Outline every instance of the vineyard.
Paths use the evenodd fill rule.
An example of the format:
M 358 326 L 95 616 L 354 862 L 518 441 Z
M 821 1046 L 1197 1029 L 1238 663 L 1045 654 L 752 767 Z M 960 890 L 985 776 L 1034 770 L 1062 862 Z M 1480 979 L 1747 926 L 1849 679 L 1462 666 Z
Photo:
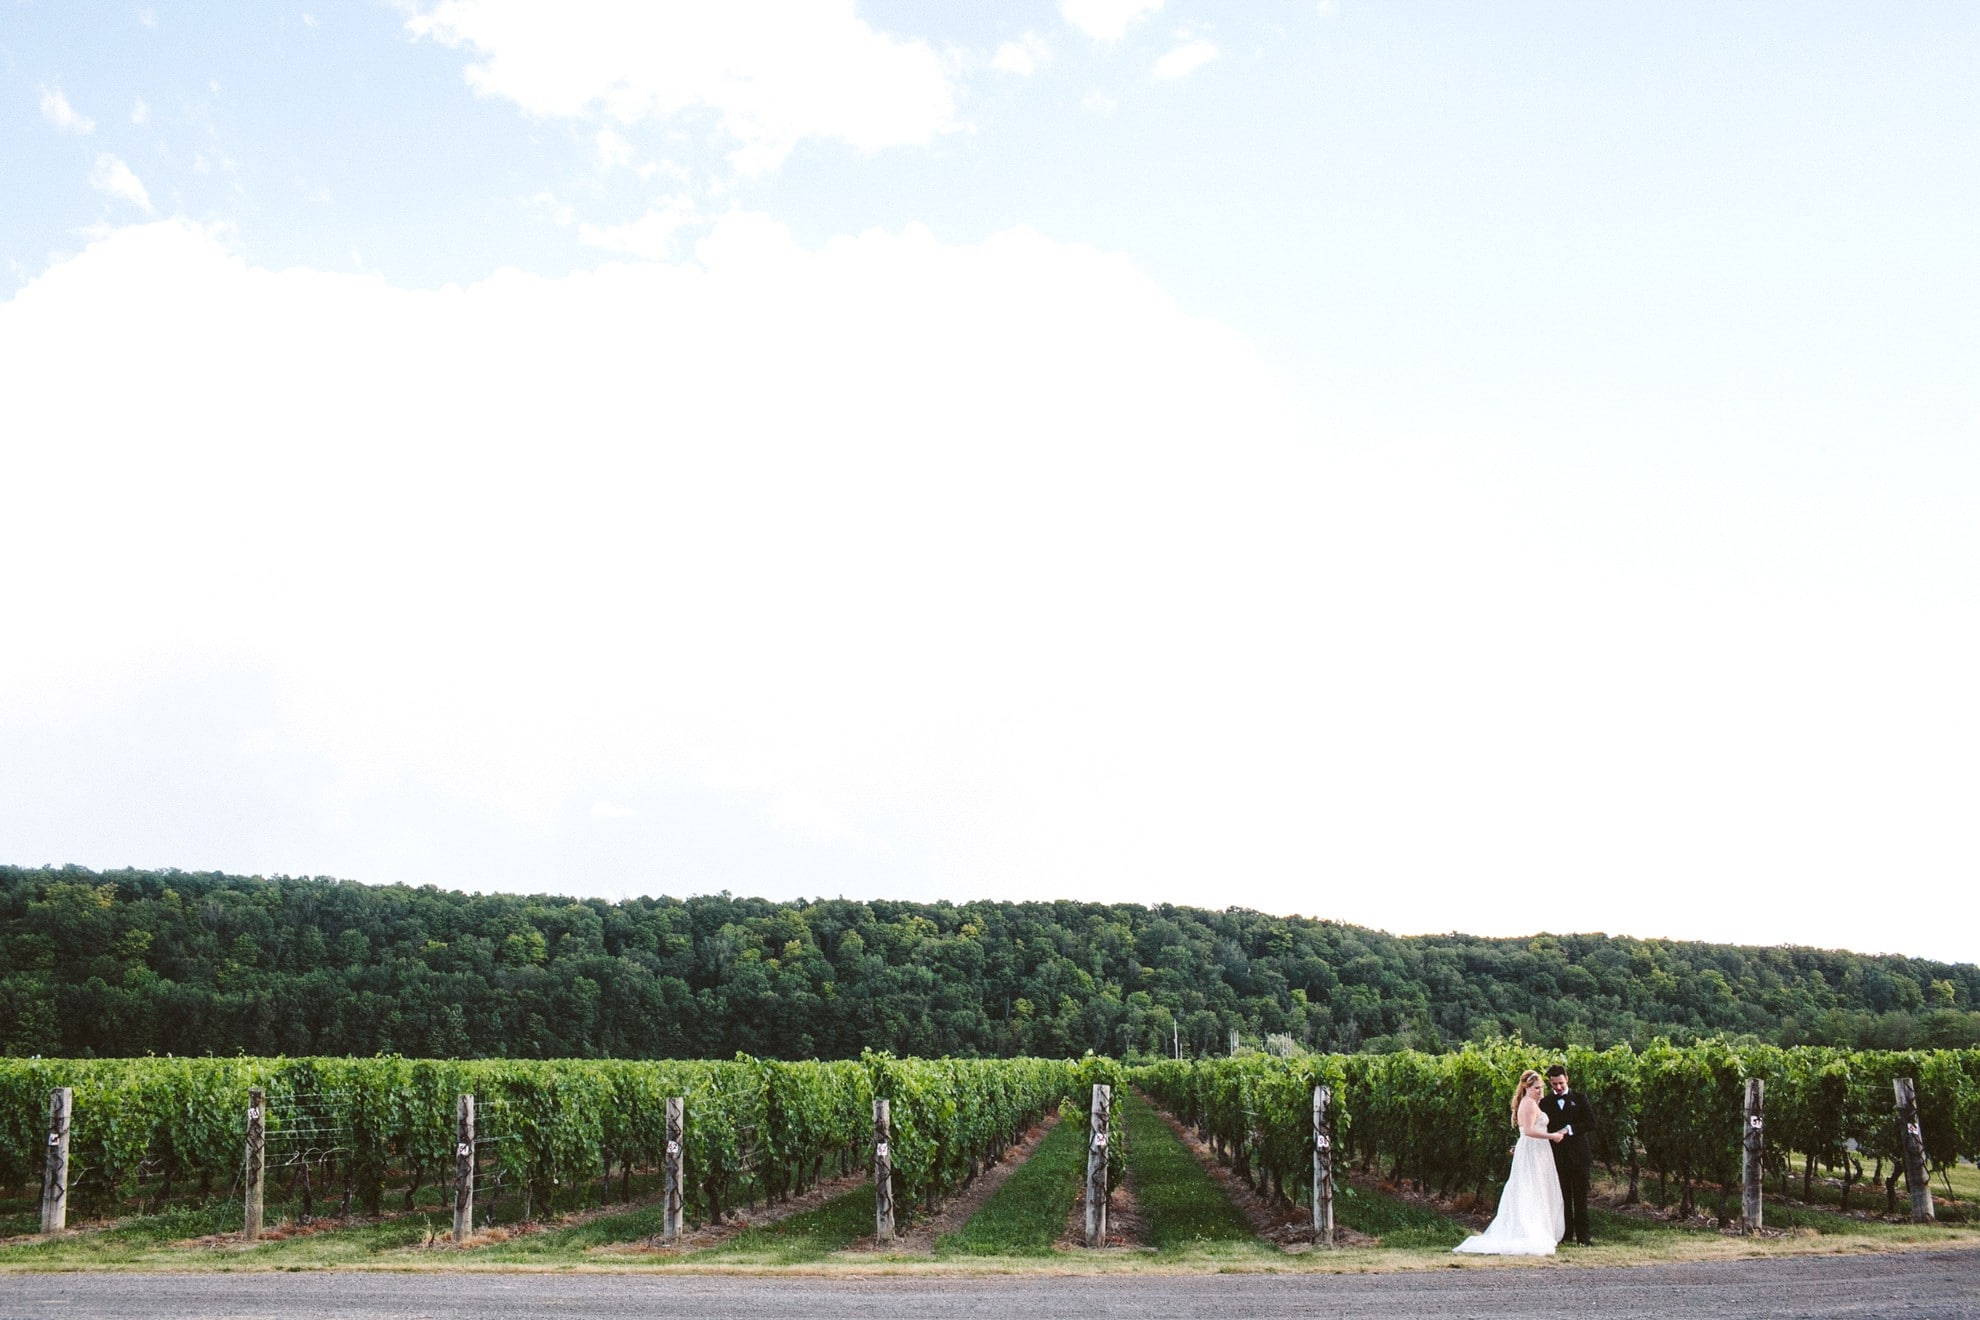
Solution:
M 506 1197 L 523 1218 L 609 1195 L 615 1177 L 622 1196 L 666 1161 L 665 1100 L 684 1097 L 683 1194 L 689 1216 L 710 1221 L 739 1201 L 789 1197 L 824 1175 L 864 1165 L 876 1098 L 890 1102 L 893 1188 L 904 1208 L 930 1205 L 971 1177 L 1044 1113 L 1112 1073 L 1106 1061 L 903 1059 L 871 1053 L 856 1061 L 787 1063 L 746 1058 L 717 1062 L 550 1061 L 546 1062 L 323 1059 L 0 1060 L 0 1187 L 17 1187 L 42 1178 L 50 1089 L 71 1088 L 68 1197 L 76 1214 L 105 1214 L 241 1190 L 244 1106 L 251 1087 L 264 1092 L 269 1177 L 287 1200 L 376 1216 L 390 1195 L 409 1210 L 422 1190 L 450 1181 L 457 1166 L 457 1096 L 474 1095 L 480 1104 L 474 1174 L 490 1209 Z
M 707 1225 L 741 1204 L 785 1201 L 828 1179 L 869 1179 L 878 1167 L 905 1222 L 926 1214 L 970 1184 L 1046 1116 L 1083 1126 L 1095 1083 L 1110 1085 L 1114 1113 L 1091 1116 L 1094 1175 L 1119 1188 L 1131 1158 L 1116 1114 L 1132 1088 L 1192 1128 L 1261 1199 L 1311 1204 L 1316 1157 L 1316 1088 L 1326 1087 L 1329 1169 L 1414 1186 L 1426 1194 L 1490 1197 L 1505 1169 L 1510 1085 L 1522 1069 L 1562 1061 L 1596 1113 L 1595 1158 L 1635 1198 L 1654 1179 L 1658 1199 L 1715 1209 L 1722 1223 L 1738 1214 L 1743 1149 L 1754 1143 L 1774 1195 L 1807 1194 L 1818 1171 L 1842 1190 L 1842 1208 L 1896 1210 L 1907 1148 L 1893 1103 L 1893 1083 L 1913 1078 L 1923 1159 L 1950 1193 L 1949 1171 L 1980 1156 L 1980 1050 L 1877 1052 L 1716 1044 L 1551 1052 L 1503 1041 L 1446 1054 L 1239 1056 L 1126 1065 L 1105 1059 L 916 1060 L 871 1053 L 850 1061 L 440 1061 L 393 1058 L 0 1060 L 0 1188 L 31 1199 L 51 1161 L 50 1093 L 68 1088 L 61 1140 L 66 1214 L 76 1224 L 199 1204 L 241 1205 L 249 1096 L 264 1139 L 269 1206 L 291 1220 L 333 1215 L 375 1218 L 448 1205 L 471 1178 L 476 1228 L 496 1216 L 509 1223 L 659 1196 L 666 1168 L 689 1221 Z M 1765 1083 L 1765 1132 L 1741 1113 L 1749 1078 Z M 474 1097 L 478 1125 L 461 1141 L 460 1097 Z M 670 1133 L 667 1112 L 670 1098 L 684 1099 L 685 1123 Z
M 1980 1050 L 1873 1052 L 1819 1048 L 1743 1047 L 1710 1042 L 1693 1046 L 1547 1051 L 1506 1042 L 1437 1056 L 1415 1052 L 1282 1059 L 1259 1056 L 1156 1064 L 1135 1071 L 1136 1082 L 1157 1101 L 1213 1139 L 1241 1173 L 1274 1192 L 1303 1199 L 1310 1195 L 1311 1121 L 1304 1095 L 1324 1083 L 1339 1097 L 1333 1136 L 1341 1157 L 1393 1180 L 1409 1179 L 1443 1195 L 1465 1190 L 1484 1198 L 1505 1173 L 1511 1082 L 1526 1068 L 1562 1062 L 1596 1114 L 1595 1159 L 1627 1180 L 1632 1199 L 1646 1173 L 1678 1191 L 1685 1212 L 1702 1186 L 1713 1188 L 1722 1220 L 1740 1176 L 1744 1135 L 1742 1094 L 1749 1077 L 1765 1082 L 1764 1167 L 1780 1187 L 1797 1174 L 1805 1189 L 1819 1167 L 1842 1181 L 1844 1209 L 1869 1169 L 1888 1170 L 1883 1185 L 1887 1202 L 1895 1199 L 1905 1152 L 1893 1105 L 1893 1082 L 1914 1077 L 1925 1156 L 1935 1173 L 1980 1157 Z

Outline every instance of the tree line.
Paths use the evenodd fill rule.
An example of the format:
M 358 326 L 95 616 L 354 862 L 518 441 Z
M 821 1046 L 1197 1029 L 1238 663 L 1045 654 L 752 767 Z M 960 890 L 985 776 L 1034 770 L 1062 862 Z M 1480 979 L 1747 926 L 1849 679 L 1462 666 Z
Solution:
M 1750 947 L 1587 934 L 1490 939 L 1455 934 L 1401 937 L 1337 922 L 1165 905 L 1040 902 L 773 901 L 729 896 L 608 900 L 456 892 L 305 877 L 248 877 L 163 870 L 94 871 L 0 866 L 0 1049 L 15 1055 L 102 1057 L 160 1054 L 409 1055 L 439 1057 L 853 1058 L 868 1048 L 929 1057 L 1226 1054 L 1234 1038 L 1270 1050 L 1380 1053 L 1515 1036 L 1537 1044 L 1598 1047 L 1719 1037 L 1877 1049 L 1980 1046 L 1980 965 L 1792 947 Z

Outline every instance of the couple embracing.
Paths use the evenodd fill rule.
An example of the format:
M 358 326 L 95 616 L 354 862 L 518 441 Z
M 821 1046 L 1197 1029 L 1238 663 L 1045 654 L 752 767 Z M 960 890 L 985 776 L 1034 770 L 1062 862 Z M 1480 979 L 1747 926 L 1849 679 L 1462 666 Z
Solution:
M 1522 1074 L 1512 1099 L 1513 1123 L 1520 1135 L 1514 1149 L 1511 1169 L 1494 1219 L 1483 1234 L 1471 1236 L 1453 1250 L 1462 1254 L 1551 1255 L 1559 1242 L 1570 1239 L 1578 1245 L 1590 1245 L 1586 1202 L 1592 1161 L 1592 1116 L 1584 1099 L 1572 1090 L 1564 1066 L 1549 1067 L 1545 1086 L 1539 1073 L 1530 1069 Z

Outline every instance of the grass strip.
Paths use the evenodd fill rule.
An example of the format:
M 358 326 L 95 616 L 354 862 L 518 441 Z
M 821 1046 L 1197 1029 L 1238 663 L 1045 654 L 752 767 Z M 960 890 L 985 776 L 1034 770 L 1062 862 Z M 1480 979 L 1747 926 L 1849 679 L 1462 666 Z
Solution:
M 238 1228 L 239 1218 L 237 1206 L 230 1219 L 226 1208 L 173 1206 L 155 1214 L 128 1216 L 101 1227 L 89 1226 L 57 1236 L 0 1245 L 0 1264 L 87 1265 L 98 1263 L 124 1263 L 180 1240 Z
M 656 1203 L 615 1212 L 597 1215 L 578 1223 L 519 1235 L 502 1242 L 472 1249 L 473 1259 L 499 1261 L 539 1261 L 545 1257 L 576 1257 L 587 1249 L 657 1237 L 664 1229 L 664 1208 Z
M 1140 1094 L 1130 1092 L 1123 1102 L 1127 1127 L 1129 1172 L 1138 1206 L 1146 1222 L 1149 1242 L 1160 1251 L 1172 1253 L 1213 1244 L 1227 1245 L 1264 1255 L 1273 1254 L 1256 1235 L 1246 1217 L 1229 1201 L 1223 1190 L 1185 1146 L 1155 1109 Z
M 1342 1184 L 1336 1187 L 1335 1218 L 1339 1225 L 1379 1239 L 1384 1247 L 1451 1248 L 1470 1234 L 1467 1228 L 1449 1217 L 1426 1207 L 1408 1202 L 1377 1189 Z
M 255 1243 L 181 1244 L 218 1233 L 237 1234 L 240 1222 L 239 1205 L 171 1207 L 158 1214 L 132 1216 L 105 1227 L 90 1227 L 54 1238 L 0 1245 L 0 1267 L 59 1269 L 145 1266 L 155 1268 L 317 1268 L 364 1261 L 422 1242 L 434 1228 L 435 1219 L 419 1215 L 362 1223 Z
M 815 1208 L 769 1224 L 747 1228 L 725 1243 L 686 1255 L 684 1261 L 708 1264 L 790 1265 L 816 1262 L 874 1232 L 874 1190 L 869 1183 Z
M 958 1231 L 941 1236 L 934 1247 L 936 1256 L 1048 1256 L 1079 1194 L 1085 1163 L 1082 1126 L 1077 1120 L 1060 1122 L 1050 1130 L 1030 1156 Z

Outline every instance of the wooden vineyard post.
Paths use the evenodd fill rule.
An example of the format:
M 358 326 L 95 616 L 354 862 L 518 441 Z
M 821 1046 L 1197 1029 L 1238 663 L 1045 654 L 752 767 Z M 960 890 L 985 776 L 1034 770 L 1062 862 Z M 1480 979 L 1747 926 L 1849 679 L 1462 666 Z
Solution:
M 1108 1229 L 1108 1167 L 1111 1109 L 1111 1087 L 1106 1084 L 1093 1084 L 1089 1128 L 1091 1136 L 1088 1154 L 1085 1195 L 1084 1240 L 1088 1247 L 1104 1247 Z
M 1331 1087 L 1319 1084 L 1314 1088 L 1312 1110 L 1313 1169 L 1313 1226 L 1316 1245 L 1331 1247 L 1334 1243 L 1334 1182 L 1330 1119 Z
M 1762 1180 L 1764 1145 L 1764 1079 L 1750 1077 L 1745 1084 L 1744 1116 L 1742 1150 L 1742 1231 L 1748 1235 L 1763 1228 Z
M 684 1200 L 684 1097 L 668 1097 L 665 1107 L 665 1140 L 663 1238 L 668 1241 L 676 1241 L 682 1232 Z
M 1903 1148 L 1906 1180 L 1911 1199 L 1911 1220 L 1915 1223 L 1934 1222 L 1935 1210 L 1931 1194 L 1921 1125 L 1916 1100 L 1914 1078 L 1896 1078 L 1894 1082 L 1897 1118 Z
M 250 1242 L 257 1239 L 263 1227 L 266 1153 L 265 1134 L 266 1098 L 264 1088 L 250 1088 L 246 1120 L 244 1183 L 245 1192 L 243 1237 Z
M 873 1103 L 874 1135 L 873 1171 L 875 1192 L 875 1237 L 882 1242 L 892 1242 L 895 1236 L 895 1221 L 890 1144 L 890 1101 L 877 1097 Z
M 56 1087 L 49 1094 L 46 1152 L 40 1208 L 40 1229 L 45 1235 L 65 1230 L 68 1192 L 70 1134 L 73 1094 L 70 1087 Z
M 471 1094 L 461 1094 L 457 1101 L 457 1131 L 453 1239 L 456 1246 L 464 1245 L 472 1231 L 476 1166 L 475 1148 L 476 1140 L 475 1097 Z

